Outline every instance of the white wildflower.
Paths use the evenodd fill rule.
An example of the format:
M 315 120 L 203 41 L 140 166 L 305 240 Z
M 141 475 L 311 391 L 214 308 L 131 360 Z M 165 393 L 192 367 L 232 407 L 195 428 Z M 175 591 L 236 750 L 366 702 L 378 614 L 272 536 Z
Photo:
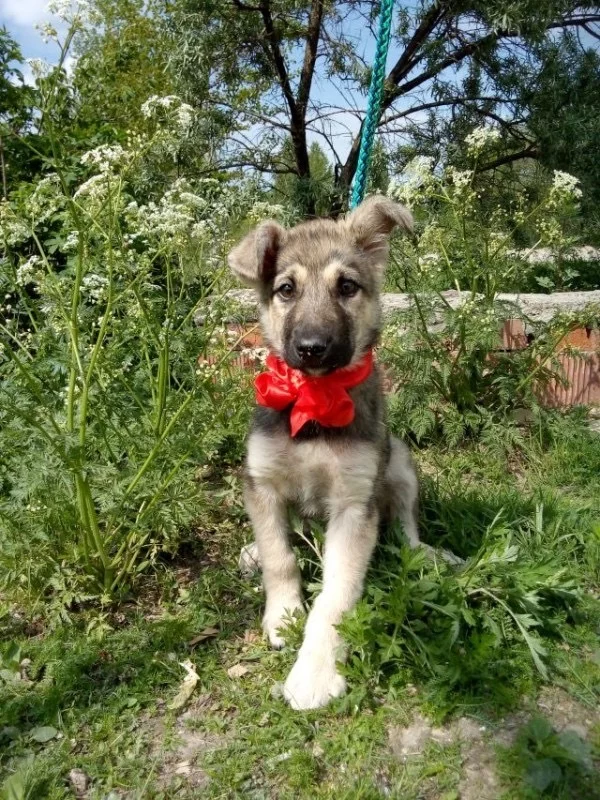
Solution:
M 180 136 L 187 134 L 193 124 L 195 116 L 195 112 L 192 106 L 182 101 L 178 96 L 174 95 L 163 96 L 153 95 L 141 105 L 141 114 L 148 119 L 155 119 L 170 122 Z
M 449 181 L 452 183 L 456 190 L 461 190 L 470 187 L 473 179 L 474 174 L 473 170 L 459 170 L 453 167 L 449 167 L 446 171 L 446 175 Z
M 92 200 L 103 199 L 106 194 L 109 184 L 108 175 L 105 173 L 101 173 L 92 176 L 79 187 L 74 193 L 74 197 L 77 198 L 87 197 Z
M 580 183 L 579 179 L 572 175 L 563 171 L 553 170 L 553 177 L 552 192 L 565 198 L 578 199 L 582 197 L 582 191 L 579 185 Z
M 80 162 L 86 166 L 93 166 L 101 173 L 106 173 L 117 167 L 127 163 L 131 155 L 120 145 L 102 145 L 83 154 Z
M 65 252 L 71 252 L 77 250 L 79 243 L 79 231 L 75 230 L 74 231 L 70 231 L 61 249 Z
M 162 97 L 157 95 L 153 95 L 141 105 L 141 112 L 144 117 L 149 118 L 156 116 L 156 112 L 161 109 L 164 110 L 168 110 L 182 105 L 180 98 L 174 95 L 166 96 Z
M 48 4 L 47 8 L 48 12 L 61 18 L 64 19 L 70 14 L 73 8 L 72 0 L 52 0 Z
M 26 225 L 24 221 L 18 217 L 7 201 L 0 201 L 0 230 L 8 245 L 14 246 L 23 242 L 30 238 L 31 234 L 30 228 Z
M 187 133 L 190 129 L 194 121 L 194 109 L 188 104 L 182 102 L 176 112 L 177 123 L 181 133 Z
M 26 261 L 19 266 L 16 271 L 16 284 L 22 287 L 39 281 L 39 267 L 42 262 L 41 256 L 33 255 Z
M 286 210 L 282 205 L 269 203 L 265 201 L 256 201 L 250 209 L 248 213 L 249 220 L 257 223 L 266 219 L 280 219 L 284 218 L 286 214 Z
M 29 199 L 27 205 L 27 210 L 30 217 L 38 224 L 49 219 L 57 212 L 64 202 L 64 198 L 59 177 L 53 173 L 43 178 L 36 183 L 34 190 Z
M 86 0 L 51 0 L 47 8 L 50 13 L 56 16 L 65 22 L 70 26 L 82 27 L 86 24 L 96 25 L 101 23 L 102 19 L 98 11 Z
M 409 206 L 413 206 L 418 197 L 424 195 L 435 184 L 435 177 L 433 173 L 434 158 L 425 156 L 417 156 L 408 163 L 397 181 L 392 179 L 388 188 L 388 196 L 404 203 Z
M 34 26 L 39 32 L 44 43 L 48 43 L 50 41 L 57 41 L 58 35 L 56 29 L 50 23 L 46 22 L 42 24 L 37 24 Z
M 418 258 L 418 266 L 424 274 L 439 272 L 441 268 L 441 259 L 439 253 L 427 253 Z
M 191 237 L 195 239 L 207 239 L 212 232 L 209 223 L 205 220 L 201 220 L 192 226 L 190 233 Z
M 83 277 L 81 287 L 82 294 L 86 295 L 92 304 L 94 304 L 102 300 L 105 294 L 106 288 L 108 285 L 108 280 L 106 277 L 92 273 L 89 273 Z
M 33 58 L 25 60 L 29 66 L 33 77 L 36 81 L 47 77 L 52 68 L 49 63 L 40 58 Z
M 476 128 L 469 134 L 465 138 L 465 142 L 470 155 L 478 155 L 491 146 L 499 142 L 501 138 L 501 134 L 498 129 L 487 125 L 483 125 Z

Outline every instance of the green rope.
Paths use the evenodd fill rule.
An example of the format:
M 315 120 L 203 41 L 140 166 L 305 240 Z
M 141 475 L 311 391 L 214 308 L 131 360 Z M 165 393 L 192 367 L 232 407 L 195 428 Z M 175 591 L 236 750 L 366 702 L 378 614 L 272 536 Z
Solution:
M 380 18 L 375 57 L 369 92 L 366 116 L 363 124 L 360 149 L 351 198 L 350 207 L 354 208 L 361 202 L 364 196 L 375 133 L 378 122 L 384 86 L 386 63 L 390 39 L 393 7 L 394 0 L 381 0 L 380 9 Z

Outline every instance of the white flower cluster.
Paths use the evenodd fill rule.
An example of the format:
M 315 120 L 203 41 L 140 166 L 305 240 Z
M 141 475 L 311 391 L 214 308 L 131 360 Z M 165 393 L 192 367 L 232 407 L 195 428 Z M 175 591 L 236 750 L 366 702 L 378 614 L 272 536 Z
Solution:
M 95 167 L 99 173 L 107 173 L 113 170 L 117 167 L 126 164 L 130 159 L 130 153 L 119 145 L 102 145 L 83 154 L 81 158 L 81 163 L 85 165 Z
M 194 109 L 188 104 L 182 102 L 176 111 L 176 117 L 177 125 L 181 133 L 186 133 L 192 127 L 194 120 Z
M 91 201 L 101 201 L 105 198 L 109 188 L 110 172 L 97 174 L 92 176 L 77 188 L 74 194 L 75 199 L 87 198 Z
M 180 133 L 186 133 L 191 127 L 194 121 L 195 112 L 192 106 L 183 102 L 178 96 L 174 95 L 163 96 L 153 95 L 141 105 L 141 112 L 143 116 L 149 119 L 155 119 L 160 117 L 161 113 L 167 112 L 167 116 L 173 119 Z
M 101 301 L 105 295 L 106 289 L 108 285 L 108 279 L 104 276 L 93 273 L 89 273 L 83 277 L 81 285 L 81 291 L 89 300 L 93 305 Z
M 408 163 L 397 181 L 392 179 L 388 188 L 388 196 L 405 204 L 410 207 L 433 187 L 436 179 L 433 173 L 434 158 L 425 156 L 417 156 Z
M 125 209 L 125 215 L 131 232 L 127 237 L 130 242 L 140 238 L 153 239 L 166 237 L 171 238 L 179 236 L 191 237 L 200 240 L 206 240 L 217 237 L 219 230 L 219 220 L 223 214 L 227 216 L 227 209 L 214 200 L 210 200 L 194 191 L 184 179 L 178 179 L 159 201 L 141 205 L 133 200 Z M 199 189 L 203 189 L 203 182 L 199 182 Z
M 206 220 L 200 220 L 193 225 L 190 231 L 190 236 L 197 240 L 204 240 L 208 238 L 214 233 L 213 226 Z
M 42 38 L 43 42 L 47 44 L 49 41 L 58 41 L 58 35 L 56 30 L 52 24 L 46 22 L 42 24 L 37 24 L 34 26 L 36 30 L 38 30 Z
M 446 176 L 456 190 L 459 191 L 470 188 L 473 179 L 474 173 L 472 170 L 459 170 L 453 167 L 448 167 L 446 171 Z
M 14 246 L 23 242 L 30 238 L 31 232 L 29 228 L 15 213 L 13 209 L 7 201 L 0 201 L 0 231 L 8 246 Z
M 33 58 L 25 60 L 30 67 L 33 78 L 37 81 L 48 76 L 52 68 L 50 64 L 41 58 Z
M 267 219 L 271 219 L 284 220 L 287 215 L 287 211 L 281 204 L 274 204 L 264 201 L 256 201 L 249 210 L 248 215 L 249 220 L 256 224 Z
M 427 253 L 418 258 L 418 265 L 422 273 L 426 274 L 437 273 L 442 271 L 441 257 L 438 253 L 433 252 Z
M 478 155 L 491 146 L 499 142 L 501 138 L 501 134 L 498 129 L 487 125 L 483 125 L 476 128 L 469 134 L 465 138 L 465 142 L 470 155 Z
M 58 17 L 69 25 L 74 26 L 81 27 L 86 24 L 100 24 L 102 20 L 101 16 L 98 12 L 88 0 L 51 0 L 47 8 L 48 12 Z
M 68 234 L 66 239 L 63 244 L 62 248 L 63 252 L 72 252 L 78 249 L 79 243 L 79 231 L 75 230 L 71 230 Z
M 38 181 L 27 203 L 27 211 L 30 217 L 38 224 L 51 218 L 59 209 L 64 203 L 64 197 L 58 175 L 52 173 Z
M 565 198 L 575 200 L 581 198 L 582 192 L 579 179 L 572 175 L 562 171 L 554 170 L 553 175 L 552 192 Z
M 41 257 L 37 255 L 32 255 L 30 258 L 19 266 L 16 271 L 16 284 L 22 287 L 39 281 L 39 268 L 42 261 Z

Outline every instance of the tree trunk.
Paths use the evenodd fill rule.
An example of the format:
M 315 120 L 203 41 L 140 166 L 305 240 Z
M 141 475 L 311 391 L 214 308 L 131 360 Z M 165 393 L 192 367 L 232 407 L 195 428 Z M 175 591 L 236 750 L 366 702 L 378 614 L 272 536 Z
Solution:
M 311 180 L 309 155 L 308 150 L 305 123 L 304 118 L 292 119 L 290 129 L 299 184 L 297 202 L 299 203 L 302 215 L 309 218 L 316 216 L 316 200 Z

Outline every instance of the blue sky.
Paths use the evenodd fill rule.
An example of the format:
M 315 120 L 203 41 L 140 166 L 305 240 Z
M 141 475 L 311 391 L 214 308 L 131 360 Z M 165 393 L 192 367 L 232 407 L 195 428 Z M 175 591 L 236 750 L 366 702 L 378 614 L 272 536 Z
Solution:
M 0 24 L 5 26 L 13 37 L 20 44 L 24 58 L 43 58 L 49 61 L 56 60 L 56 43 L 44 44 L 38 31 L 34 29 L 35 24 L 50 20 L 51 16 L 47 11 L 48 0 L 0 0 Z

